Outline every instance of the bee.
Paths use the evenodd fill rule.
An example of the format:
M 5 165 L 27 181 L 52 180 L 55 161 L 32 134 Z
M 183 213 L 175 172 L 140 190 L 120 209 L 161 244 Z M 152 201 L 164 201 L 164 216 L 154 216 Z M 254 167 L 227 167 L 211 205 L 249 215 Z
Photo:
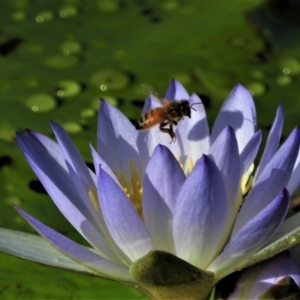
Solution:
M 147 130 L 156 125 L 159 124 L 159 128 L 162 132 L 170 135 L 171 139 L 171 143 L 176 141 L 176 135 L 173 129 L 173 126 L 176 126 L 180 120 L 181 120 L 186 116 L 191 118 L 191 110 L 197 111 L 192 107 L 197 104 L 201 104 L 201 102 L 190 105 L 189 100 L 180 100 L 182 101 L 161 99 L 156 96 L 155 97 L 162 103 L 162 107 L 159 107 L 152 109 L 144 114 L 138 121 L 136 128 L 138 130 Z

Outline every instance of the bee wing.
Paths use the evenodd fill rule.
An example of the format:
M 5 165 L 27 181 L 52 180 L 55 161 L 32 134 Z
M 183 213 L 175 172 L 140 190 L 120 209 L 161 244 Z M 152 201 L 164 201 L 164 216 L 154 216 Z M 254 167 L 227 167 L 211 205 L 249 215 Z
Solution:
M 151 100 L 158 102 L 163 105 L 164 104 L 168 101 L 167 100 L 159 96 L 158 92 L 157 91 L 154 87 L 149 84 L 145 83 L 142 83 L 141 86 L 142 90 L 146 93 L 145 94 L 151 97 Z
M 145 93 L 147 95 L 152 94 L 150 95 L 158 96 L 157 90 L 152 86 L 151 85 L 146 83 L 143 83 L 139 86 L 141 86 L 141 88 Z

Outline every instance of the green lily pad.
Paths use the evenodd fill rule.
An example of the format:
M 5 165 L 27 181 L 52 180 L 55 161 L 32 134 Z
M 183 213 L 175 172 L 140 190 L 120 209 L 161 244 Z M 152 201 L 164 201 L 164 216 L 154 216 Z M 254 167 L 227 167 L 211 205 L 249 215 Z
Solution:
M 147 299 L 140 294 L 137 290 L 115 282 L 92 276 L 84 275 L 52 267 L 48 267 L 27 261 L 4 254 L 0 253 L 0 263 L 1 267 L 0 284 L 0 299 L 14 299 L 18 300 L 29 299 L 114 299 Z

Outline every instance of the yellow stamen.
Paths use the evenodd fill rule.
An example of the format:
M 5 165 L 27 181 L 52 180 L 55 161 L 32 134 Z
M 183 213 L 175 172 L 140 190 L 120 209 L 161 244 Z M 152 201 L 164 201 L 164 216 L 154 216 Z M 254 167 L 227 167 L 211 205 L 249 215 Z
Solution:
M 89 195 L 91 202 L 94 207 L 94 209 L 98 212 L 100 212 L 99 202 L 98 200 L 97 191 L 95 187 L 93 186 L 91 186 L 88 193 L 89 193 Z
M 243 174 L 241 181 L 241 185 L 242 195 L 244 196 L 249 192 L 252 187 L 254 178 L 253 174 L 254 168 L 254 163 L 252 163 L 248 170 L 247 170 L 245 174 Z
M 189 158 L 188 163 L 188 170 L 186 175 L 190 173 L 194 167 L 194 162 L 192 158 Z
M 243 195 L 249 194 L 248 193 L 252 187 L 254 179 L 254 177 L 252 174 L 249 178 L 249 179 L 245 187 L 244 186 Z
M 194 162 L 192 158 L 187 158 L 187 160 L 185 164 L 184 165 L 181 161 L 180 163 L 179 157 L 178 155 L 174 155 L 180 166 L 184 172 L 186 176 L 191 172 L 194 167 Z
M 129 179 L 126 175 L 124 171 L 119 172 L 114 172 L 120 183 L 123 188 L 124 191 L 127 196 L 131 201 L 138 213 L 141 217 L 142 219 L 142 191 L 141 178 L 139 173 L 137 169 L 135 168 L 134 161 L 131 159 L 129 162 L 130 174 L 130 178 Z

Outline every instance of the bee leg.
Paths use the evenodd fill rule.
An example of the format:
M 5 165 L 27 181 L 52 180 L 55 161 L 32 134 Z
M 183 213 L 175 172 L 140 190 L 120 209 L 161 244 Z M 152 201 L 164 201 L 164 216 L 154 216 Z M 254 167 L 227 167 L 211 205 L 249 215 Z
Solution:
M 174 142 L 174 144 L 177 138 L 175 132 L 174 133 L 172 125 L 170 125 L 169 132 L 168 132 L 171 137 L 171 139 L 170 143 Z
M 171 142 L 169 143 L 175 142 L 176 140 L 176 135 L 171 124 L 168 123 L 168 122 L 164 122 L 160 124 L 159 128 L 162 132 L 167 133 L 169 134 L 171 138 Z M 170 126 L 169 128 L 165 128 L 166 124 L 167 125 L 169 124 Z

